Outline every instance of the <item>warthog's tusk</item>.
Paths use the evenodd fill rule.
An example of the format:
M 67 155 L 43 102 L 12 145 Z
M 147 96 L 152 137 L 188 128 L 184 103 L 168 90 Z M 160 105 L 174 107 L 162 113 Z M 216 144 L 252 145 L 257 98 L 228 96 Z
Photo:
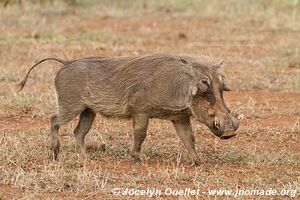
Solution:
M 216 116 L 214 122 L 214 126 L 218 131 L 220 128 L 220 126 L 218 122 L 218 118 Z

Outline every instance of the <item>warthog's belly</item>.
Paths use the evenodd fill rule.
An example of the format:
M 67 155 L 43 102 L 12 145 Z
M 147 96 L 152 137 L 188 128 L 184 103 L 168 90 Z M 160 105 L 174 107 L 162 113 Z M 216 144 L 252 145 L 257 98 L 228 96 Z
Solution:
M 106 117 L 128 118 L 132 117 L 132 114 L 135 112 L 133 111 L 140 108 L 129 107 L 128 105 L 110 104 L 106 104 L 104 107 L 103 104 L 96 103 L 94 104 L 87 106 L 96 112 Z M 149 114 L 150 118 L 166 119 L 171 120 L 176 120 L 181 118 L 184 116 L 191 115 L 189 109 L 185 109 L 178 111 L 173 111 L 160 108 L 149 108 L 144 110 L 144 114 Z
M 92 104 L 88 105 L 88 107 L 95 111 L 95 112 L 107 117 L 116 117 L 127 118 L 131 117 L 131 113 L 129 110 L 127 105 L 112 104 L 94 103 L 96 104 Z
M 176 120 L 182 118 L 184 116 L 191 115 L 190 111 L 188 109 L 184 109 L 179 111 L 172 111 L 164 109 L 154 109 L 150 112 L 152 113 L 149 113 L 151 118 L 165 119 L 172 120 Z

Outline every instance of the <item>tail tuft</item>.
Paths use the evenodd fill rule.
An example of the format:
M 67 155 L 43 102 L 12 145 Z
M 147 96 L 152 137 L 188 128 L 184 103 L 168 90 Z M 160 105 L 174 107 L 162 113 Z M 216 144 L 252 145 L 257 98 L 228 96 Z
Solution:
M 25 85 L 26 81 L 26 79 L 24 79 L 16 85 L 16 91 L 19 92 L 22 90 Z

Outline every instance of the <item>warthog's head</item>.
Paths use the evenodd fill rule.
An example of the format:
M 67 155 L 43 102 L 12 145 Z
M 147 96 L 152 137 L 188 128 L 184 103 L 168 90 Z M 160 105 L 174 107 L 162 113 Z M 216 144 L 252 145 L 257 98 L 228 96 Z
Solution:
M 224 91 L 230 91 L 229 87 L 225 84 L 224 76 L 218 72 L 218 69 L 224 61 L 214 64 L 210 67 L 202 69 L 198 75 L 197 80 L 195 84 L 192 88 L 192 92 L 193 98 L 190 108 L 193 114 L 198 120 L 202 122 L 217 136 L 223 139 L 228 139 L 236 135 L 235 131 L 237 130 L 239 125 L 239 121 L 236 116 L 232 113 L 226 105 L 224 101 L 223 94 Z

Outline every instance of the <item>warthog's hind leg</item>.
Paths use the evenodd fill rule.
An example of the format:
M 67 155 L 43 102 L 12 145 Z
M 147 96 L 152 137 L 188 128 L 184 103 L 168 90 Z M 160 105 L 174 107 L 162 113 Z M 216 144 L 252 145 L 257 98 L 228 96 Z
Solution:
M 80 115 L 80 119 L 75 129 L 74 128 L 74 132 L 76 140 L 77 143 L 80 148 L 81 154 L 84 157 L 86 157 L 86 147 L 84 141 L 85 136 L 89 131 L 93 123 L 94 119 L 96 115 L 94 111 L 90 109 L 86 108 Z
M 133 122 L 134 140 L 134 144 L 131 153 L 132 158 L 133 156 L 134 162 L 135 163 L 140 163 L 141 161 L 140 156 L 141 146 L 143 142 L 146 137 L 149 119 L 148 115 L 144 114 L 135 114 L 133 117 Z
M 53 151 L 53 156 L 54 160 L 58 160 L 58 156 L 60 149 L 60 143 L 58 135 L 58 131 L 60 127 L 60 126 L 57 121 L 57 115 L 53 115 L 50 119 L 51 125 L 51 139 L 50 150 Z
M 172 123 L 173 123 L 176 130 L 176 132 L 182 142 L 183 142 L 187 149 L 190 157 L 193 159 L 194 164 L 199 165 L 200 163 L 200 161 L 197 154 L 195 150 L 195 140 L 191 125 L 189 116 L 185 118 L 180 120 L 173 120 Z
M 76 117 L 82 110 L 81 108 L 76 111 L 77 110 L 71 110 L 61 109 L 59 113 L 55 115 L 52 116 L 50 120 L 51 124 L 51 139 L 50 150 L 53 151 L 53 156 L 54 160 L 58 160 L 58 155 L 60 151 L 60 143 L 58 133 L 60 126 L 67 123 Z

